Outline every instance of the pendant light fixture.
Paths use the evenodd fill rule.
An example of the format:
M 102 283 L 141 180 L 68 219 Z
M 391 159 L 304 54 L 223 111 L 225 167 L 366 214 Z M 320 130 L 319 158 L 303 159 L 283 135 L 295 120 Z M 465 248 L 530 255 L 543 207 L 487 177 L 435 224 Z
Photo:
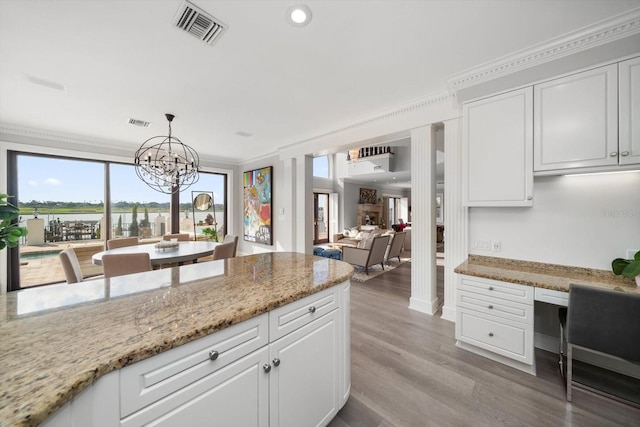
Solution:
M 136 152 L 134 161 L 137 175 L 145 183 L 154 190 L 167 194 L 183 191 L 199 180 L 199 157 L 195 150 L 172 135 L 171 123 L 175 116 L 171 114 L 165 114 L 169 124 L 169 131 L 168 136 L 157 136 L 147 139 Z

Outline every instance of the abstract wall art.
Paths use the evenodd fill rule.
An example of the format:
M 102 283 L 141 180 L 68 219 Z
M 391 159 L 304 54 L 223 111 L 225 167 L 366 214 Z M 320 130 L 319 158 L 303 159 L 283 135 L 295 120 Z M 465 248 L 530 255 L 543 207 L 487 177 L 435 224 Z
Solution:
M 272 166 L 262 168 L 244 172 L 243 177 L 243 196 L 244 204 L 243 227 L 244 240 L 246 241 L 269 245 L 273 245 L 272 212 Z

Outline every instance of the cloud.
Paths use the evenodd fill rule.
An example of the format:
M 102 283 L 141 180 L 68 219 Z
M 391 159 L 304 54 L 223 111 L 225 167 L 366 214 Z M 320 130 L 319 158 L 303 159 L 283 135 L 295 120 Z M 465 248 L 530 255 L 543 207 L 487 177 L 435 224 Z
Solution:
M 37 181 L 33 180 L 30 180 L 27 182 L 28 186 L 33 187 L 37 187 L 38 185 Z
M 48 178 L 43 181 L 43 182 L 48 185 L 53 186 L 57 186 L 61 184 L 61 181 L 55 178 Z

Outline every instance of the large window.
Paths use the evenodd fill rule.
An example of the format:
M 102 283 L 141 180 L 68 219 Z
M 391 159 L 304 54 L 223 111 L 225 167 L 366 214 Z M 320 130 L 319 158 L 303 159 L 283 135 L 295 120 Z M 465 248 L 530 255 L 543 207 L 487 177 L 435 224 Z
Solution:
M 8 191 L 14 197 L 11 201 L 20 208 L 20 224 L 28 228 L 29 233 L 15 250 L 9 250 L 9 290 L 65 281 L 65 277 L 58 255 L 63 248 L 73 247 L 80 262 L 84 277 L 101 274 L 101 267 L 91 264 L 91 255 L 102 250 L 107 239 L 119 237 L 137 236 L 145 242 L 152 243 L 160 239 L 162 235 L 170 232 L 171 196 L 153 190 L 138 178 L 133 165 L 12 152 L 8 154 Z M 216 227 L 222 234 L 226 233 L 227 215 L 227 175 L 202 172 L 198 182 L 180 194 L 180 206 L 173 211 L 182 218 L 188 216 L 189 226 L 179 231 L 189 233 L 195 238 L 192 214 L 192 190 L 203 190 L 214 194 Z M 196 222 L 206 221 L 208 212 L 198 212 L 195 217 Z
M 329 164 L 329 156 L 321 156 L 319 157 L 314 157 L 313 162 L 313 177 L 317 177 L 330 179 Z

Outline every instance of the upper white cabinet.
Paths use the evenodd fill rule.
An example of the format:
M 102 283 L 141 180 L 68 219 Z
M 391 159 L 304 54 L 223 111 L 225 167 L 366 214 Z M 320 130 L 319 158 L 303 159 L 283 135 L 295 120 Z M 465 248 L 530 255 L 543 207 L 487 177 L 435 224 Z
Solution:
M 619 148 L 620 154 L 619 161 L 621 165 L 640 164 L 640 57 L 629 60 L 619 63 L 619 88 L 620 92 L 619 97 Z
M 534 86 L 534 171 L 544 171 L 560 169 L 618 165 L 618 99 L 617 64 L 607 66 L 587 71 L 539 84 Z
M 532 154 L 533 132 L 533 89 L 530 87 L 522 89 L 467 103 L 463 107 L 464 120 L 463 129 L 464 158 L 465 164 L 463 169 L 467 175 L 464 181 L 465 188 L 465 206 L 533 206 L 533 168 Z

